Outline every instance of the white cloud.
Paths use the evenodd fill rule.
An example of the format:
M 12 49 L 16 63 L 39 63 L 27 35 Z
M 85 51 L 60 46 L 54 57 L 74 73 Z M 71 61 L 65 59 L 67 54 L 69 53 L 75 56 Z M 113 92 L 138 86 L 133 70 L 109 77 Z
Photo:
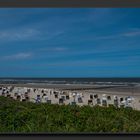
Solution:
M 24 40 L 31 39 L 37 37 L 40 33 L 38 30 L 29 28 L 30 29 L 26 29 L 22 28 L 24 29 L 18 29 L 10 30 L 6 30 L 0 31 L 0 40 L 9 41 L 7 40 L 13 41 L 20 40 Z
M 136 31 L 133 31 L 124 33 L 123 36 L 128 37 L 139 36 L 140 34 L 140 30 Z
M 33 55 L 30 53 L 19 53 L 15 54 L 2 57 L 6 60 L 12 60 L 25 59 L 29 58 Z
M 94 40 L 103 40 L 116 39 L 122 37 L 129 37 L 140 36 L 140 29 L 137 29 L 133 30 L 133 29 L 130 31 L 123 32 L 116 34 L 109 35 L 99 36 L 93 37 Z
M 52 28 L 49 32 L 47 29 L 46 34 L 45 36 L 45 33 L 42 39 L 44 40 L 48 40 L 46 41 L 51 40 L 52 40 L 56 38 L 61 37 L 64 33 L 65 35 L 65 31 L 60 30 L 62 31 L 58 30 L 59 31 L 55 30 L 54 32 Z
M 64 47 L 51 47 L 49 48 L 43 48 L 39 49 L 42 51 L 51 52 L 64 52 L 68 50 L 68 48 Z

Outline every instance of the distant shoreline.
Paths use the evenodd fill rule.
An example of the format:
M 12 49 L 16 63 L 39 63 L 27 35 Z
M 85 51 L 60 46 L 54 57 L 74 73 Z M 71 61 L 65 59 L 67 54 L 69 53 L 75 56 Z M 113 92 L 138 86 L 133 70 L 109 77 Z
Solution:
M 92 89 L 91 88 L 95 89 L 100 88 L 106 87 L 104 88 L 109 87 L 118 87 L 116 86 L 120 87 L 124 87 L 124 85 L 120 86 L 122 85 L 104 85 L 92 84 L 94 85 L 88 84 L 55 84 L 41 83 L 32 83 L 20 84 L 22 83 L 17 84 L 13 84 L 9 83 L 11 84 L 7 83 L 8 84 L 4 83 L 2 84 L 0 84 L 0 86 L 4 85 L 5 86 L 17 86 L 26 87 L 41 88 L 53 88 L 64 89 L 68 89 L 66 88 L 70 89 L 79 88 L 83 89 L 86 88 Z
M 136 96 L 134 95 L 139 96 L 140 96 L 140 86 L 132 88 L 133 87 L 127 86 L 123 86 L 117 85 L 119 86 L 115 85 L 117 86 L 111 85 L 113 86 L 109 85 L 97 85 L 81 84 L 41 84 L 36 83 L 32 84 L 0 84 L 0 86 L 9 86 L 22 87 L 35 88 L 39 88 L 54 89 L 63 90 L 67 90 L 71 91 L 69 90 L 78 91 L 78 90 L 85 91 L 94 91 L 113 93 L 119 94 L 123 94 L 127 95 L 125 94 Z

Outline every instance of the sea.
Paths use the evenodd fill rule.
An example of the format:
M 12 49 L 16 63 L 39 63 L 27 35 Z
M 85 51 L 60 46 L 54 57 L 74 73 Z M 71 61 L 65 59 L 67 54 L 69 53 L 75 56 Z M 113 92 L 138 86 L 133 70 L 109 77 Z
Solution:
M 123 84 L 132 85 L 140 85 L 140 78 L 0 78 L 0 84 L 31 84 L 38 83 L 42 84 L 40 83 L 47 84 L 89 84 L 90 86 L 90 84 L 94 85 L 92 84 L 105 85 L 125 85 Z

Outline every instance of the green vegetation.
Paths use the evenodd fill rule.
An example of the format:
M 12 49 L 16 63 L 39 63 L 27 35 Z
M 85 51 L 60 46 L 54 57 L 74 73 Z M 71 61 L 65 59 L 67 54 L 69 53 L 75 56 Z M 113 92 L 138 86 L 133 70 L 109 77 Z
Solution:
M 11 99 L 4 97 L 0 97 L 0 132 L 140 132 L 140 111 L 136 111 L 128 108 L 128 109 L 111 107 L 107 108 L 96 106 L 97 107 L 82 106 L 84 107 L 65 105 L 58 105 L 40 104 L 36 104 L 28 102 L 24 102 L 14 101 Z

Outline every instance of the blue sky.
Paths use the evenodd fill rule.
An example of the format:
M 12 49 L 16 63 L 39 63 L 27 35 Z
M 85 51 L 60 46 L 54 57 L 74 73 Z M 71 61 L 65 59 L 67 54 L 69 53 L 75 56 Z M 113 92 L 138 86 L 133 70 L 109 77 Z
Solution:
M 140 77 L 140 8 L 68 8 L 1 8 L 0 11 L 0 77 Z

